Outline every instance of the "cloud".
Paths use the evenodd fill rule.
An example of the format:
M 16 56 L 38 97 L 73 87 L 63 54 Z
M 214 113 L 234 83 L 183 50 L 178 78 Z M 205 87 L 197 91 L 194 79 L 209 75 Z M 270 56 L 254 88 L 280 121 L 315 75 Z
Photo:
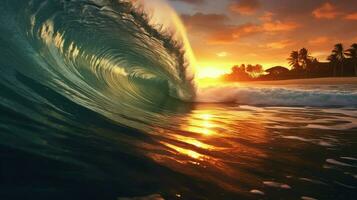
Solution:
M 226 15 L 222 14 L 204 14 L 199 12 L 192 15 L 182 15 L 181 17 L 188 29 L 192 29 L 193 28 L 197 30 L 202 29 L 200 30 L 205 31 L 208 29 L 217 29 L 223 27 L 221 26 L 225 26 L 225 22 L 229 20 L 229 19 Z
M 290 21 L 291 22 L 283 22 L 279 20 L 275 21 L 272 21 L 266 22 L 262 24 L 263 30 L 267 32 L 275 32 L 286 31 L 290 31 L 295 29 L 300 26 L 299 25 L 298 23 Z
M 269 48 L 274 49 L 283 49 L 287 47 L 295 44 L 296 43 L 290 40 L 284 40 L 282 41 L 272 42 L 262 46 L 261 47 Z
M 261 33 L 268 33 L 285 32 L 290 31 L 295 29 L 300 25 L 294 22 L 290 21 L 285 22 L 278 20 L 270 20 L 260 23 L 246 23 L 238 25 L 229 24 L 230 20 L 226 15 L 222 14 L 209 14 L 197 13 L 193 15 L 182 15 L 182 18 L 188 29 L 191 34 L 198 34 L 204 37 L 209 44 L 225 44 L 234 42 L 241 38 L 250 36 Z
M 357 20 L 357 12 L 353 13 L 352 13 L 345 16 L 344 19 L 351 20 Z
M 315 38 L 308 41 L 309 44 L 316 45 L 325 44 L 329 42 L 330 38 L 325 36 L 321 36 L 316 38 Z
M 338 12 L 336 6 L 328 2 L 326 2 L 319 7 L 315 9 L 312 13 L 315 18 L 320 19 L 333 19 L 340 15 L 340 12 Z
M 190 4 L 200 4 L 204 3 L 205 0 L 170 0 L 173 1 L 182 2 Z
M 284 32 L 293 30 L 298 27 L 298 24 L 293 22 L 288 22 L 274 21 L 276 22 L 271 22 L 260 24 L 247 23 L 245 24 L 234 26 L 228 26 L 223 29 L 219 31 L 215 32 L 209 36 L 208 40 L 210 44 L 225 44 L 234 42 L 240 39 L 245 37 L 249 37 L 258 34 L 265 33 L 269 33 Z
M 304 0 L 303 2 L 290 0 L 291 1 L 277 0 L 259 0 L 260 6 L 249 13 L 254 13 L 251 15 L 243 15 L 238 12 L 233 13 L 229 5 L 237 4 L 242 1 L 236 0 L 205 0 L 204 4 L 189 4 L 185 5 L 176 2 L 173 4 L 180 11 L 185 14 L 184 23 L 189 26 L 187 32 L 199 62 L 208 62 L 216 60 L 220 63 L 243 62 L 247 63 L 252 62 L 257 62 L 269 65 L 286 65 L 286 58 L 292 50 L 304 47 L 308 48 L 317 57 L 324 61 L 335 43 L 342 42 L 347 47 L 357 40 L 357 0 Z M 230 55 L 226 57 L 220 57 L 216 54 L 229 51 Z M 255 57 L 248 54 L 252 53 L 261 52 Z
M 225 57 L 229 56 L 230 54 L 224 51 L 222 52 L 220 52 L 216 54 L 217 56 L 222 58 Z
M 258 33 L 261 32 L 261 27 L 257 25 L 251 23 L 247 23 L 245 24 L 233 26 L 226 26 L 221 29 L 217 31 L 212 32 L 208 37 L 208 40 L 207 38 L 209 44 L 228 44 L 233 42 L 241 38 L 250 36 Z
M 271 12 L 264 12 L 264 14 L 258 18 L 262 21 L 265 22 L 267 22 L 272 21 L 273 17 L 275 14 Z
M 260 7 L 261 6 L 259 0 L 234 0 L 229 6 L 230 11 L 234 13 L 238 13 L 242 15 L 252 15 L 256 13 L 256 12 Z

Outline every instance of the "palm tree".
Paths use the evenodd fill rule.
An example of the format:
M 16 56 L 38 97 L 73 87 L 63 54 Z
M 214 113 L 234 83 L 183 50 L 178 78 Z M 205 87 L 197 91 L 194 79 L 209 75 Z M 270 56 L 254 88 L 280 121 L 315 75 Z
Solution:
M 353 61 L 354 67 L 355 76 L 357 76 L 357 43 L 353 43 L 355 44 L 352 44 L 350 49 L 346 50 L 346 53 L 345 54 Z
M 304 69 L 306 69 L 306 63 L 308 56 L 309 53 L 307 49 L 305 48 L 301 48 L 303 49 L 300 49 L 299 53 L 299 57 L 301 64 Z
M 333 52 L 332 54 L 328 56 L 327 60 L 329 60 L 331 65 L 333 69 L 333 75 L 335 78 L 336 74 L 336 65 L 338 61 L 337 57 Z
M 292 51 L 290 54 L 289 59 L 288 57 L 289 64 L 292 68 L 294 70 L 300 70 L 301 68 L 299 61 L 299 52 L 297 51 Z
M 337 59 L 340 64 L 341 68 L 341 76 L 345 75 L 344 74 L 344 65 L 345 55 L 343 44 L 339 43 L 335 45 L 333 50 L 333 54 L 335 54 Z
M 299 59 L 302 64 L 303 69 L 306 69 L 310 60 L 310 58 L 308 50 L 306 48 L 302 48 L 301 50 L 300 48 L 299 55 Z

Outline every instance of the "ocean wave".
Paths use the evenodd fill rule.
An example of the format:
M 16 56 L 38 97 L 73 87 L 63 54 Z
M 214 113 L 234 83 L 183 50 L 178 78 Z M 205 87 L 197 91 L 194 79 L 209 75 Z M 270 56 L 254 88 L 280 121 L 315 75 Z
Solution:
M 253 105 L 276 106 L 320 106 L 318 107 L 327 106 L 357 106 L 357 92 L 355 91 L 332 90 L 319 88 L 320 89 L 308 89 L 289 87 L 256 87 L 234 86 L 224 86 L 220 87 L 210 87 L 198 89 L 196 102 L 213 103 L 219 103 L 232 102 L 243 105 Z M 343 86 L 347 88 L 349 86 Z
M 98 113 L 127 125 L 125 120 L 134 116 L 140 120 L 156 117 L 150 111 L 159 111 L 163 106 L 176 101 L 191 101 L 195 95 L 195 87 L 193 83 L 192 64 L 193 60 L 190 48 L 187 44 L 187 39 L 181 23 L 167 4 L 161 1 L 156 1 L 156 5 L 161 5 L 166 8 L 160 12 L 166 22 L 161 23 L 159 18 L 154 14 L 148 13 L 151 9 L 145 7 L 145 1 L 107 0 L 96 1 L 92 0 L 58 0 L 31 0 L 27 1 L 19 0 L 7 0 L 1 2 L 0 11 L 2 13 L 0 31 L 0 72 L 2 88 L 6 88 L 18 94 L 17 99 L 10 97 L 4 97 L 0 104 L 21 113 L 23 110 L 16 108 L 24 105 L 13 106 L 21 99 L 31 100 L 44 106 L 51 104 L 42 98 L 42 94 L 34 92 L 34 82 L 40 84 L 80 105 Z M 25 84 L 24 79 L 30 79 Z

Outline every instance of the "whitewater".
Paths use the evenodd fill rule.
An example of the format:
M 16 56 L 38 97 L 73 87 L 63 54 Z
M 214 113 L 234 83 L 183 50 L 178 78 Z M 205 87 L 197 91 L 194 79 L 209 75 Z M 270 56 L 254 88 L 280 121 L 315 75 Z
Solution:
M 285 82 L 283 81 L 273 81 L 260 83 L 224 83 L 214 86 L 198 88 L 196 101 L 198 102 L 213 103 L 232 102 L 244 105 L 282 106 L 306 106 L 321 107 L 326 106 L 353 107 L 357 106 L 357 87 L 352 77 L 351 82 L 343 83 L 339 83 L 334 79 L 325 78 L 323 79 L 305 79 L 286 81 L 289 84 L 280 84 Z M 317 83 L 309 84 L 310 81 Z M 343 81 L 345 78 L 339 78 Z

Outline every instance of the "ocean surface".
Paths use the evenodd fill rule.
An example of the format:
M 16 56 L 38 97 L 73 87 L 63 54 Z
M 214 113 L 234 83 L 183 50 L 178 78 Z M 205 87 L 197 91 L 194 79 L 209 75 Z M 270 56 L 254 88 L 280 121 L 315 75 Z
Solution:
M 355 83 L 332 84 L 246 85 L 222 85 L 203 88 L 195 84 L 190 67 L 193 61 L 187 39 L 174 12 L 162 2 L 155 4 L 170 26 L 174 25 L 176 32 L 169 31 L 164 26 L 158 26 L 160 19 L 150 7 L 151 15 L 145 15 L 146 4 L 139 1 L 83 0 L 3 0 L 0 4 L 0 123 L 0 200 L 26 199 L 141 200 L 205 199 L 214 200 L 249 199 L 293 199 L 312 200 L 316 199 L 347 200 L 357 198 L 357 87 Z

